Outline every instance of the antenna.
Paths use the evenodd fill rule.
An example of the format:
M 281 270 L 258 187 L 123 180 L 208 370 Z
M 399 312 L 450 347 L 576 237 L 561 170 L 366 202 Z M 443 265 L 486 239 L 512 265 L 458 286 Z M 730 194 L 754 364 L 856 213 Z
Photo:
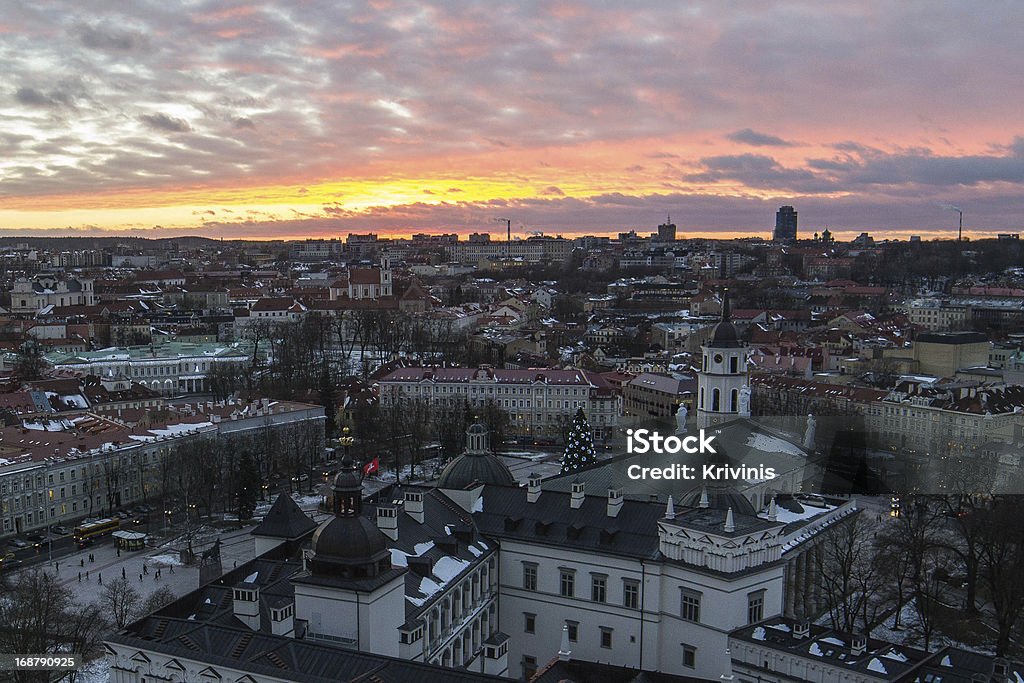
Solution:
M 963 214 L 963 211 L 958 209 L 959 219 L 958 238 L 958 242 L 962 241 Z

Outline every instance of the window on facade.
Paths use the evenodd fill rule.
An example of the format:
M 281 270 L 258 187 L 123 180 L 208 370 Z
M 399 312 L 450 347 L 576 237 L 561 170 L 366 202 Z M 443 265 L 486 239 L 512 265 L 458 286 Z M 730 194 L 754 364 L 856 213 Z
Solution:
M 730 372 L 734 374 L 738 373 L 738 358 L 734 356 L 730 358 Z
M 524 632 L 531 634 L 535 633 L 536 623 L 536 615 L 529 613 L 524 613 Z
M 738 412 L 738 392 L 735 388 L 730 393 L 730 412 Z
M 529 655 L 523 655 L 522 660 L 523 677 L 528 680 L 536 673 L 537 667 L 537 662 L 536 657 Z
M 575 621 L 567 621 L 565 622 L 567 629 L 569 642 L 577 642 L 578 638 L 578 631 L 579 623 Z
M 639 602 L 639 582 L 631 579 L 627 579 L 623 581 L 623 605 L 628 608 L 634 609 L 638 608 Z
M 603 575 L 592 575 L 592 594 L 591 598 L 593 601 L 602 603 L 607 601 L 607 577 Z
M 763 620 L 764 604 L 764 590 L 760 590 L 755 592 L 748 594 L 748 624 L 752 624 Z
M 700 622 L 700 613 L 701 593 L 686 589 L 682 589 L 681 602 L 681 618 L 688 621 L 696 622 Z
M 606 627 L 600 627 L 600 645 L 602 648 L 606 648 L 610 649 L 612 646 L 612 637 L 613 629 Z
M 683 666 L 690 668 L 696 668 L 696 648 L 690 645 L 684 644 L 682 645 L 683 655 Z
M 537 590 L 537 586 L 538 566 L 533 563 L 523 563 L 523 588 L 527 590 Z
M 568 570 L 561 570 L 560 575 L 560 595 L 568 597 L 574 597 L 575 591 L 575 572 Z

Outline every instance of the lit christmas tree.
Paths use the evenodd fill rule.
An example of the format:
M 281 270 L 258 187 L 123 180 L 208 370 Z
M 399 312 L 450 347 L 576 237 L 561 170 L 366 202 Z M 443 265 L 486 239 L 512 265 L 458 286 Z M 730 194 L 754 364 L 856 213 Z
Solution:
M 592 433 L 582 408 L 579 408 L 574 418 L 567 439 L 561 466 L 561 473 L 582 470 L 596 463 L 596 457 Z

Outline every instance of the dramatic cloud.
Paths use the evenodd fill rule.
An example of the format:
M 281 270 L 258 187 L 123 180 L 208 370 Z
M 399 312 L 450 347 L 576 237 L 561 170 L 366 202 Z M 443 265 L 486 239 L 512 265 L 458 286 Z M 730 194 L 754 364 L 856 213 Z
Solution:
M 818 207 L 835 206 L 836 216 L 822 221 L 851 228 L 883 225 L 895 207 L 918 205 L 922 229 L 949 219 L 933 211 L 939 197 L 972 207 L 968 215 L 1009 230 L 1006 197 L 1024 193 L 1022 52 L 1018 36 L 1024 4 L 988 4 L 983 12 L 966 0 L 908 3 L 787 1 L 736 8 L 713 2 L 675 3 L 641 0 L 626 5 L 575 0 L 550 4 L 413 0 L 253 4 L 199 0 L 182 5 L 143 0 L 128 4 L 11 3 L 4 11 L 0 56 L 7 86 L 0 96 L 0 226 L 14 230 L 59 227 L 217 229 L 243 216 L 269 216 L 265 224 L 243 223 L 259 237 L 275 230 L 327 230 L 322 205 L 373 226 L 386 215 L 391 230 L 468 227 L 479 207 L 524 212 L 515 223 L 558 230 L 563 217 L 592 221 L 594 228 L 662 221 L 666 209 L 683 225 L 688 211 L 714 211 L 699 218 L 704 230 L 755 230 L 769 222 L 778 203 L 797 203 L 802 220 Z

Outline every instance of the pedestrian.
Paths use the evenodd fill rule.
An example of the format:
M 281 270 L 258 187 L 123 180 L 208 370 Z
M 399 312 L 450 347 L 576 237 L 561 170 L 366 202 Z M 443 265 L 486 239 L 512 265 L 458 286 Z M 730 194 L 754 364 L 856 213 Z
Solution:
M 125 579 L 126 577 L 126 570 L 123 566 L 122 568 L 122 578 Z
M 78 572 L 78 582 L 81 582 L 82 580 L 82 573 L 80 572 Z
M 233 568 L 237 568 L 237 560 L 233 562 Z
M 118 546 L 116 553 L 117 551 L 117 557 L 120 557 L 121 553 L 120 549 Z
M 59 561 L 55 561 L 55 568 L 57 573 L 59 574 Z
M 98 581 L 99 585 L 102 585 L 102 575 L 100 574 L 98 574 Z
M 88 580 L 90 578 L 90 574 L 89 570 L 86 570 L 86 579 Z
M 174 573 L 174 569 L 172 564 L 170 567 L 170 573 L 172 574 Z
M 143 580 L 143 574 L 140 573 L 139 576 L 140 584 Z
M 80 558 L 80 567 L 84 568 L 84 558 Z
M 148 568 L 146 564 L 144 562 L 143 567 L 143 573 L 148 575 Z

